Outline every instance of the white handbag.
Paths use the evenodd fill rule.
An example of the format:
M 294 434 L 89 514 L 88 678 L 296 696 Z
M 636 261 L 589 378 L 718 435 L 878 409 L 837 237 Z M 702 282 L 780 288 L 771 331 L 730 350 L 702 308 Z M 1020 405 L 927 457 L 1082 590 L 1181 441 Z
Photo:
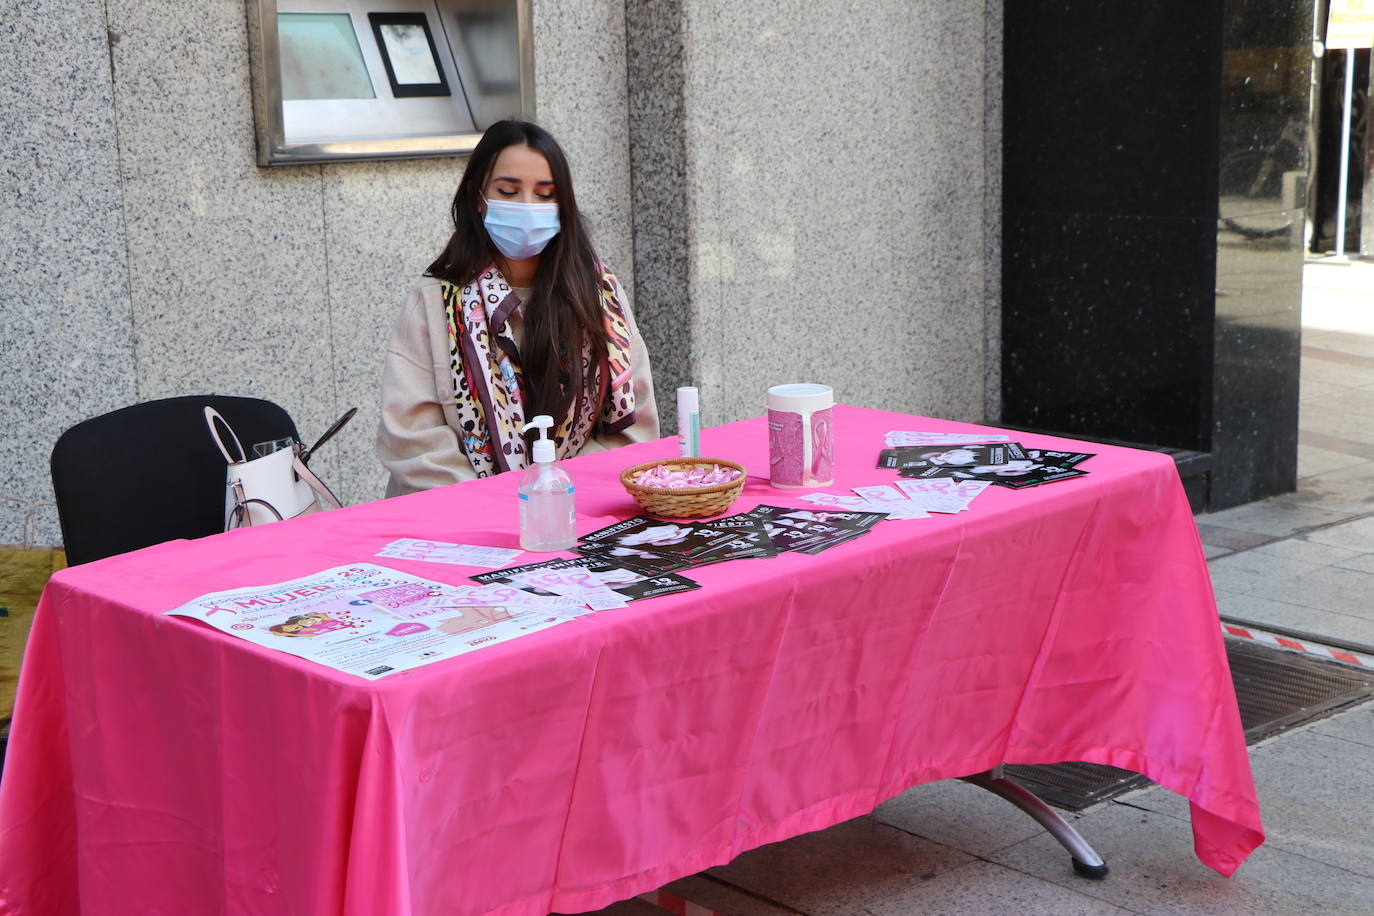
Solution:
M 341 503 L 321 480 L 302 461 L 302 445 L 298 442 L 258 458 L 248 459 L 234 430 L 214 408 L 206 406 L 204 412 L 211 435 L 227 462 L 225 505 L 225 531 L 301 516 L 319 510 L 321 501 L 333 508 L 342 508 Z M 217 423 L 228 433 L 238 457 L 234 457 L 221 435 Z

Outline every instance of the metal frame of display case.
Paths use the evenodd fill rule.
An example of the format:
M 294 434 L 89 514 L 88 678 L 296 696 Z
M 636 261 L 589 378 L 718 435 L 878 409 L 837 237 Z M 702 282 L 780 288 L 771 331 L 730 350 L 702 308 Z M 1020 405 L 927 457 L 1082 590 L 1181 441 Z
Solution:
M 398 136 L 302 141 L 288 141 L 285 134 L 279 40 L 277 28 L 278 0 L 248 0 L 247 11 L 252 93 L 257 142 L 257 164 L 264 167 L 337 161 L 399 159 L 464 155 L 472 151 L 480 137 L 481 131 L 432 135 Z M 535 112 L 532 25 L 532 0 L 514 0 L 517 16 L 521 116 L 532 120 Z

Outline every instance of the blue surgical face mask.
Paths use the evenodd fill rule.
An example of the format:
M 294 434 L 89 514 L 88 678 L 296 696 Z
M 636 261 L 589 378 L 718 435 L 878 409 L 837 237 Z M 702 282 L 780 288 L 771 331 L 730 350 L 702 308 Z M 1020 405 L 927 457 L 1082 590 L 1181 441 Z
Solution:
M 557 203 L 524 203 L 509 201 L 492 201 L 484 198 L 487 208 L 484 217 L 484 225 L 493 243 L 506 258 L 513 260 L 524 260 L 539 254 L 561 229 Z

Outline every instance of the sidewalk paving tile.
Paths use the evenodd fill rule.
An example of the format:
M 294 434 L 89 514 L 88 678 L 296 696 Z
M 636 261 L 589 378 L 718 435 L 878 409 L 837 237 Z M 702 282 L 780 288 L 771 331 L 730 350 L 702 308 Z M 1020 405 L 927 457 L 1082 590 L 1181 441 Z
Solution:
M 1367 517 L 1305 535 L 1306 539 L 1318 543 L 1347 548 L 1364 552 L 1374 552 L 1374 517 Z
M 1250 550 L 1212 560 L 1208 565 L 1214 587 L 1219 592 L 1243 594 L 1259 591 L 1267 592 L 1274 587 L 1277 580 L 1286 580 L 1303 574 L 1312 573 L 1324 568 L 1330 568 L 1293 559 L 1257 555 L 1256 551 Z
M 1368 573 L 1374 574 L 1374 553 L 1361 553 L 1336 562 L 1332 565 L 1342 568 L 1356 570 Z
M 969 783 L 951 779 L 922 784 L 878 806 L 872 816 L 876 820 L 910 833 L 981 856 L 1033 836 L 1042 830 L 1036 822 L 999 796 Z
M 1247 588 L 1234 587 L 1238 583 L 1243 584 L 1246 573 L 1235 569 L 1224 575 L 1227 585 L 1224 590 L 1232 592 L 1253 591 L 1262 587 L 1264 596 L 1277 601 L 1362 618 L 1374 623 L 1374 574 L 1333 566 L 1315 567 L 1290 561 L 1269 561 L 1278 568 L 1255 586 L 1255 578 Z M 1214 560 L 1213 567 L 1243 558 L 1244 554 Z M 1367 642 L 1374 640 L 1374 629 L 1370 639 L 1361 640 Z M 1307 568 L 1295 572 L 1298 566 Z
M 1325 350 L 1332 350 L 1359 356 L 1374 357 L 1374 335 L 1328 330 L 1309 332 L 1303 331 L 1302 344 L 1304 348 L 1309 347 Z
M 1370 879 L 1370 890 L 1374 892 L 1374 795 L 1370 791 L 1368 746 L 1311 731 L 1255 749 L 1252 760 L 1262 815 L 1270 845 Z M 1370 894 L 1367 912 L 1374 912 L 1374 893 Z
M 1329 401 L 1325 399 L 1315 399 L 1301 403 L 1299 425 L 1301 431 L 1309 430 L 1358 442 L 1367 441 L 1371 421 L 1369 417 L 1343 410 L 1337 401 Z M 1366 374 L 1367 370 L 1341 367 L 1342 370 Z
M 1323 449 L 1369 460 L 1374 460 L 1374 445 L 1363 439 L 1355 439 L 1329 435 L 1306 428 L 1301 428 L 1298 435 L 1299 444 Z
M 1267 839 L 1265 846 L 1292 853 L 1374 880 L 1374 796 L 1369 792 L 1368 761 L 1374 735 L 1362 735 L 1363 742 L 1348 740 L 1343 734 L 1371 726 L 1374 706 L 1367 704 L 1274 737 L 1249 749 Z M 1119 802 L 1184 821 L 1190 816 L 1187 800 L 1160 787 L 1154 787 L 1119 798 Z
M 1276 500 L 1321 508 L 1331 511 L 1359 516 L 1374 513 L 1374 461 L 1366 461 L 1360 464 L 1334 470 L 1302 480 L 1296 493 L 1279 496 Z
M 1234 550 L 1242 550 L 1262 545 L 1274 539 L 1270 536 L 1264 535 L 1211 525 L 1198 521 L 1197 526 L 1200 538 L 1205 546 L 1214 546 L 1228 548 Z
M 1151 784 L 1113 799 L 1111 803 L 1125 807 L 1142 809 L 1172 818 L 1186 824 L 1191 824 L 1191 811 L 1189 799 L 1157 784 Z M 1261 804 L 1261 816 L 1263 817 L 1263 808 Z
M 1310 727 L 1313 732 L 1327 736 L 1339 738 L 1374 750 L 1374 702 L 1368 702 L 1357 707 L 1314 723 Z M 1367 779 L 1361 793 L 1367 797 L 1371 794 Z M 1363 768 L 1368 772 L 1368 767 L 1366 763 Z
M 1346 391 L 1350 389 L 1327 382 L 1323 382 L 1313 379 L 1302 379 L 1300 383 L 1300 400 L 1306 400 L 1330 394 Z
M 1318 480 L 1323 483 L 1335 483 L 1353 485 L 1369 484 L 1374 478 L 1374 466 L 1370 466 L 1369 461 L 1365 465 L 1337 470 L 1321 476 Z M 1372 498 L 1368 511 L 1374 511 L 1374 498 Z
M 661 908 L 642 900 L 635 898 L 631 898 L 614 903 L 607 907 L 597 911 L 578 914 L 576 916 L 665 916 L 665 911 Z
M 1374 336 L 1351 334 L 1334 334 L 1333 336 L 1315 341 L 1312 346 L 1322 349 L 1331 350 L 1366 358 L 1374 358 Z M 1320 354 L 1314 354 L 1314 358 L 1320 358 Z
M 1350 514 L 1337 512 L 1313 506 L 1296 504 L 1275 500 L 1266 500 L 1200 516 L 1199 521 L 1211 527 L 1220 527 L 1278 537 L 1284 537 L 1305 529 L 1337 523 L 1350 518 Z
M 828 828 L 745 852 L 729 864 L 709 870 L 709 875 L 812 916 L 852 916 L 872 901 L 900 893 L 914 883 L 976 860 L 965 852 L 912 835 L 864 816 Z
M 1295 537 L 1272 542 L 1250 551 L 1253 556 L 1290 560 L 1317 566 L 1337 565 L 1341 561 L 1360 556 L 1360 552 L 1352 549 L 1317 543 L 1300 537 Z
M 1216 597 L 1221 617 L 1251 621 L 1257 624 L 1299 630 L 1336 639 L 1357 642 L 1369 642 L 1374 636 L 1374 628 L 1368 619 L 1353 615 L 1327 611 L 1269 599 L 1259 594 L 1240 594 L 1219 592 Z
M 1325 361 L 1308 357 L 1301 358 L 1300 379 L 1308 379 L 1345 388 L 1360 388 L 1369 384 L 1369 370 L 1359 367 Z
M 1374 390 L 1363 387 L 1342 389 L 1333 385 L 1334 390 L 1324 395 L 1308 399 L 1300 409 L 1300 426 L 1304 425 L 1301 420 L 1310 405 L 1324 406 L 1369 419 L 1374 413 Z M 1364 373 L 1366 378 L 1374 375 L 1374 367 L 1359 365 L 1358 369 Z
M 798 911 L 765 900 L 713 879 L 699 875 L 693 875 L 668 884 L 664 889 L 683 899 L 725 916 L 796 916 Z
M 1176 818 L 1122 804 L 1110 804 L 1090 813 L 1076 825 L 1112 870 L 1104 881 L 1090 881 L 1073 874 L 1064 850 L 1047 834 L 990 855 L 991 860 L 1029 873 L 1078 892 L 1140 913 L 1187 916 L 1304 914 L 1314 912 L 1344 916 L 1365 916 L 1374 911 L 1374 880 L 1267 844 L 1259 847 L 1231 878 L 1223 878 L 1194 857 L 1190 824 Z
M 1108 916 L 1141 912 L 1110 905 L 1095 897 L 990 862 L 975 862 L 938 876 L 898 895 L 872 903 L 859 911 L 858 916 L 1005 916 Z
M 1351 467 L 1365 463 L 1369 463 L 1370 459 L 1302 444 L 1300 442 L 1298 454 L 1298 475 L 1300 479 L 1310 478 L 1330 471 Z

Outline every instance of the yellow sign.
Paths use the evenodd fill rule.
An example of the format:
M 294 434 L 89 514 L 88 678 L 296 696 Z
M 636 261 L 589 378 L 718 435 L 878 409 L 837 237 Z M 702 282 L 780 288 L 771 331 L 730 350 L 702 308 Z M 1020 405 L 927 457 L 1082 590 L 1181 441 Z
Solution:
M 1327 49 L 1349 49 L 1374 47 L 1374 0 L 1331 0 L 1325 45 Z

